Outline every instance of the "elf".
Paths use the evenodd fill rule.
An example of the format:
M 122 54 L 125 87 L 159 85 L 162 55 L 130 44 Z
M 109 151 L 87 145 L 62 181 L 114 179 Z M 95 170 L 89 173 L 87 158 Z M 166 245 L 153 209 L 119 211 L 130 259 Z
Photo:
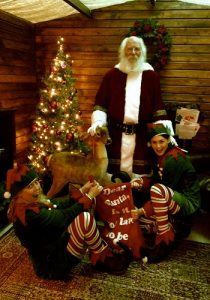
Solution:
M 174 133 L 170 122 L 166 121 L 158 121 L 148 125 L 148 145 L 151 150 L 151 154 L 153 169 L 153 173 L 151 178 L 150 199 L 141 207 L 131 211 L 133 219 L 139 219 L 142 227 L 146 228 L 148 232 L 153 232 L 155 236 L 154 246 L 146 249 L 146 254 L 151 262 L 161 261 L 173 248 L 176 233 L 174 226 L 179 218 L 183 220 L 188 220 L 199 210 L 200 204 L 200 196 L 199 185 L 196 176 L 196 172 L 187 153 L 178 147 L 176 142 L 173 137 Z M 144 177 L 140 180 L 134 180 L 140 189 L 144 187 Z
M 91 264 L 100 268 L 100 270 L 106 271 L 111 273 L 120 274 L 126 270 L 130 262 L 130 253 L 125 251 L 117 254 L 113 253 L 105 241 L 101 238 L 94 218 L 88 211 L 92 206 L 94 198 L 99 195 L 103 188 L 96 181 L 88 182 L 79 190 L 75 190 L 71 197 L 67 196 L 62 199 L 49 200 L 43 195 L 40 183 L 34 170 L 25 165 L 14 164 L 14 169 L 8 170 L 7 175 L 7 192 L 5 192 L 5 197 L 11 197 L 11 200 L 8 211 L 8 218 L 13 224 L 14 230 L 22 245 L 27 248 L 36 273 L 39 276 L 50 279 L 63 279 L 75 265 L 79 263 L 84 254 L 87 249 L 89 250 Z

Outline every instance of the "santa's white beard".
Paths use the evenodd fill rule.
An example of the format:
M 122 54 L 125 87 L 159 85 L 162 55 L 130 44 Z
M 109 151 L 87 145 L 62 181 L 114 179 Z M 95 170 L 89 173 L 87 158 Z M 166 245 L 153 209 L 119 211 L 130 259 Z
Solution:
M 135 72 L 133 73 L 137 72 L 137 73 L 142 71 L 143 70 L 143 66 L 144 62 L 141 58 L 138 58 L 132 62 L 130 61 L 125 57 L 123 58 L 122 58 L 119 64 L 119 69 L 124 73 L 129 74 L 131 72 Z

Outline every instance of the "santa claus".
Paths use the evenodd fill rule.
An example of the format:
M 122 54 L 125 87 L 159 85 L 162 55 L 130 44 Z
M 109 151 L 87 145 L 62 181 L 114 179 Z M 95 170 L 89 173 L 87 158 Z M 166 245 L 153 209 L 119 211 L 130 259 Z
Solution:
M 113 142 L 107 147 L 109 162 L 108 172 L 113 173 L 120 171 L 125 171 L 133 178 L 138 177 L 138 174 L 149 173 L 149 168 L 147 160 L 146 124 L 152 122 L 162 119 L 167 119 L 167 117 L 161 95 L 159 76 L 150 64 L 146 62 L 147 49 L 142 38 L 131 36 L 124 39 L 119 48 L 119 63 L 106 73 L 103 79 L 95 98 L 95 104 L 91 119 L 91 126 L 88 130 L 91 135 L 95 135 L 95 130 L 97 126 L 107 125 Z

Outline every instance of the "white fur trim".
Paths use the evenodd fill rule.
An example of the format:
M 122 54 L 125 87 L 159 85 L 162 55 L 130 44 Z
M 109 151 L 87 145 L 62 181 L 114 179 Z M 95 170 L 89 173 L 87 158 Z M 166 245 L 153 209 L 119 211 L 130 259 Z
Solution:
M 102 126 L 107 124 L 107 115 L 104 111 L 98 110 L 94 111 L 93 112 L 91 118 L 91 126 L 92 127 L 88 128 L 87 132 L 92 136 L 94 136 L 96 132 L 96 129 L 99 125 L 99 127 L 103 127 Z
M 174 131 L 172 123 L 170 120 L 159 120 L 153 123 L 156 124 L 163 124 L 164 127 L 169 129 L 170 133 L 170 135 L 174 136 Z
M 101 122 L 102 125 L 106 125 L 107 123 L 107 114 L 103 111 L 99 110 L 95 110 L 95 112 L 94 110 L 91 117 L 91 121 L 92 125 L 96 122 Z
M 142 78 L 142 73 L 137 74 L 135 73 L 131 73 L 127 75 L 127 78 L 125 90 L 126 91 L 125 96 L 125 107 L 124 111 L 125 111 L 124 117 L 124 121 L 125 123 L 127 122 L 138 123 L 138 119 L 140 103 L 141 84 Z
M 131 73 L 127 75 L 126 87 L 125 88 L 126 92 L 125 99 L 125 106 L 124 123 L 138 123 L 139 109 L 140 105 L 141 85 L 142 77 L 142 73 Z M 122 133 L 121 146 L 121 150 L 120 169 L 121 171 L 125 171 L 130 175 L 132 175 L 133 171 L 133 157 L 135 149 L 136 143 L 136 134 L 131 135 L 127 135 L 124 133 Z
M 152 67 L 153 66 L 146 62 L 144 63 L 143 64 L 142 70 L 144 71 L 149 70 L 153 70 L 154 72 L 154 68 Z
M 127 135 L 124 133 L 122 133 L 121 146 L 121 152 L 120 169 L 121 171 L 125 171 L 126 172 L 131 176 L 133 171 L 133 158 L 136 142 L 136 134 L 131 135 Z

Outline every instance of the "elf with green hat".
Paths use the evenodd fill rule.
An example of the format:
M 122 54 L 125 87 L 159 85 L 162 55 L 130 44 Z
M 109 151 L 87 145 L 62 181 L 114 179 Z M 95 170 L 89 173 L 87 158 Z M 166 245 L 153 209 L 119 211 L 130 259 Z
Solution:
M 131 213 L 134 220 L 139 218 L 141 226 L 148 232 L 155 234 L 155 241 L 152 247 L 145 249 L 149 261 L 154 262 L 159 261 L 165 257 L 173 248 L 174 242 L 177 237 L 176 224 L 178 219 L 183 221 L 191 219 L 200 208 L 200 196 L 199 185 L 196 176 L 196 172 L 191 162 L 189 155 L 183 150 L 179 148 L 173 136 L 174 132 L 170 122 L 166 121 L 158 121 L 147 125 L 148 139 L 148 145 L 151 149 L 152 169 L 152 175 L 150 179 L 149 200 L 143 206 L 132 211 Z M 145 183 L 148 184 L 142 176 L 141 180 L 136 179 L 136 185 L 139 189 L 143 188 Z
M 8 211 L 8 218 L 13 224 L 14 230 L 22 245 L 26 247 L 33 263 L 34 268 L 37 275 L 49 279 L 63 279 L 75 265 L 79 263 L 84 253 L 84 249 L 88 249 L 90 254 L 90 260 L 93 266 L 100 267 L 100 270 L 116 274 L 125 272 L 130 262 L 131 256 L 129 250 L 124 248 L 122 253 L 115 254 L 101 237 L 94 218 L 89 212 L 94 202 L 95 197 L 100 194 L 103 188 L 95 181 L 91 182 L 89 181 L 79 189 L 75 189 L 70 196 L 52 200 L 48 199 L 43 195 L 41 186 L 36 173 L 33 169 L 25 165 L 15 163 L 13 169 L 8 170 L 5 197 L 11 197 L 11 200 Z

